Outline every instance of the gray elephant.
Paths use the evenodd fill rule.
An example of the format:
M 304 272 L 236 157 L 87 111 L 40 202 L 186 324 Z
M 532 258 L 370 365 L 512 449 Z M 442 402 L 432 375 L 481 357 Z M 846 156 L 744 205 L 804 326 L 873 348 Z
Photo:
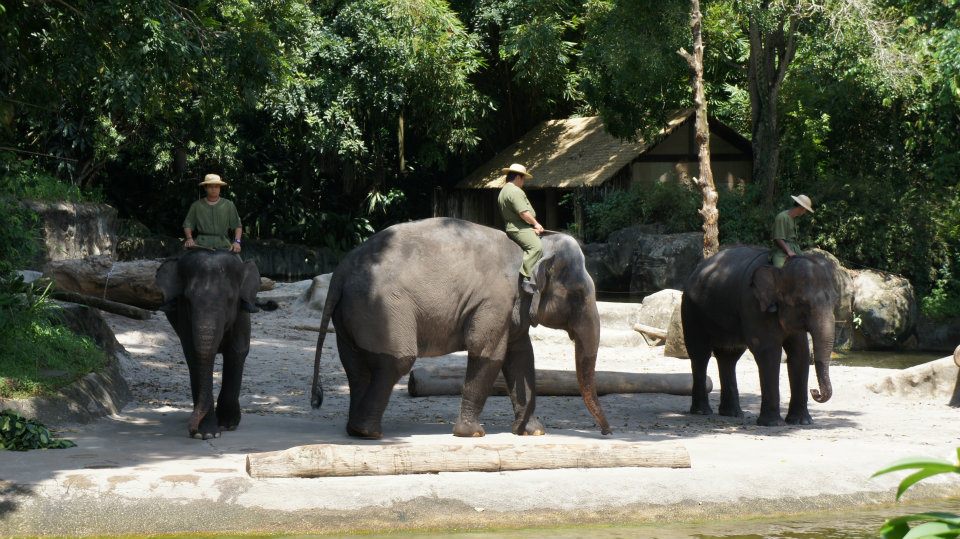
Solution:
M 179 337 L 189 370 L 192 395 L 194 406 L 189 422 L 189 433 L 191 437 L 207 439 L 219 436 L 220 430 L 234 430 L 240 422 L 241 414 L 239 396 L 245 359 L 249 351 L 250 335 L 250 314 L 239 308 L 241 297 L 253 305 L 260 282 L 259 270 L 252 261 L 242 262 L 238 256 L 227 251 L 193 249 L 176 258 L 166 260 L 156 271 L 156 283 L 163 293 L 164 299 L 171 307 L 165 314 Z M 217 352 L 223 355 L 222 387 L 214 409 L 213 394 L 213 369 Z
M 700 263 L 688 279 L 681 302 L 681 313 L 684 337 L 693 375 L 693 396 L 690 412 L 696 414 L 712 414 L 705 383 L 707 366 L 711 353 L 717 357 L 721 390 L 719 411 L 721 415 L 742 417 L 735 373 L 736 363 L 746 349 L 750 349 L 758 365 L 761 389 L 761 410 L 756 424 L 763 426 L 785 425 L 780 413 L 779 374 L 782 350 L 786 350 L 791 395 L 786 424 L 811 424 L 807 396 L 810 356 L 807 333 L 812 336 L 819 389 L 809 391 L 817 402 L 825 402 L 833 396 L 829 374 L 829 362 L 834 342 L 835 326 L 834 310 L 838 300 L 832 265 L 826 258 L 813 254 L 791 257 L 781 270 L 768 263 L 768 248 L 736 247 L 724 250 Z
M 340 358 L 349 381 L 350 405 L 347 432 L 354 437 L 381 438 L 381 420 L 395 383 L 409 372 L 417 357 L 432 357 L 465 350 L 469 353 L 460 413 L 452 432 L 457 436 L 481 436 L 485 434 L 478 418 L 499 371 L 503 372 L 515 413 L 513 434 L 543 435 L 543 425 L 534 417 L 535 399 L 534 356 L 528 330 L 531 324 L 566 330 L 574 342 L 577 377 L 584 401 L 605 435 L 611 432 L 597 397 L 594 379 L 600 327 L 593 283 L 585 268 L 583 254 L 574 238 L 558 234 L 543 237 L 544 257 L 533 270 L 540 290 L 532 296 L 519 290 L 522 251 L 501 231 L 457 219 L 435 218 L 396 225 L 379 232 L 346 256 L 333 274 L 321 321 L 321 329 L 334 322 Z M 323 399 L 319 368 L 325 330 L 321 330 L 316 351 L 311 404 L 318 409 Z

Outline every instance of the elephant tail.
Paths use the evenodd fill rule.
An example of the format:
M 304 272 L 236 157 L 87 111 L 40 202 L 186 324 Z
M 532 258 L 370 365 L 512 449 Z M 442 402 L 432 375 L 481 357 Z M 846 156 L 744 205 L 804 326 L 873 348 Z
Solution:
M 321 407 L 323 400 L 323 391 L 320 376 L 320 368 L 323 345 L 333 313 L 341 297 L 343 286 L 342 278 L 338 272 L 334 272 L 328 290 L 322 314 L 317 345 L 315 354 L 315 358 L 311 396 L 311 407 L 316 409 Z

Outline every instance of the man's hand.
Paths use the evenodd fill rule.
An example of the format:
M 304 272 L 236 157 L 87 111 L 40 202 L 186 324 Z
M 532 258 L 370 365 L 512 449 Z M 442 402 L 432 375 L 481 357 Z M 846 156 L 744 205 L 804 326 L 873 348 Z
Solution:
M 184 248 L 187 249 L 196 247 L 196 244 L 193 238 L 187 238 L 184 243 Z
M 231 249 L 230 247 L 231 252 L 236 253 L 240 253 L 241 249 L 241 244 L 235 242 L 231 244 Z
M 542 235 L 543 231 L 544 233 L 544 229 L 538 222 L 536 223 L 535 223 L 533 228 L 534 232 L 538 235 Z

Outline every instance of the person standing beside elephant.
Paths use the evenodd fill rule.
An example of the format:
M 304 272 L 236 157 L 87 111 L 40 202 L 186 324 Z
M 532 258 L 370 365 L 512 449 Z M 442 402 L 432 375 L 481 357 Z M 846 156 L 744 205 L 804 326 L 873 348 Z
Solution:
M 524 253 L 520 272 L 523 277 L 523 289 L 529 293 L 534 293 L 536 285 L 532 277 L 532 270 L 534 266 L 543 256 L 542 243 L 539 236 L 543 233 L 544 229 L 536 219 L 536 214 L 526 195 L 522 189 L 525 180 L 532 178 L 523 165 L 517 164 L 512 164 L 508 167 L 501 170 L 506 176 L 506 182 L 498 197 L 498 203 L 505 225 L 505 232 L 510 239 L 520 246 Z
M 792 208 L 781 212 L 776 216 L 773 227 L 772 239 L 774 244 L 771 254 L 771 261 L 775 267 L 782 268 L 788 258 L 803 254 L 797 242 L 797 234 L 796 219 L 808 212 L 813 213 L 812 202 L 805 194 L 795 196 L 790 196 L 797 204 Z
M 238 212 L 233 202 L 220 196 L 221 187 L 227 185 L 218 174 L 207 174 L 200 184 L 206 191 L 205 197 L 194 202 L 191 206 L 183 223 L 185 239 L 184 248 L 203 247 L 213 249 L 227 249 L 238 254 L 241 250 L 242 227 Z M 227 235 L 232 232 L 233 240 Z

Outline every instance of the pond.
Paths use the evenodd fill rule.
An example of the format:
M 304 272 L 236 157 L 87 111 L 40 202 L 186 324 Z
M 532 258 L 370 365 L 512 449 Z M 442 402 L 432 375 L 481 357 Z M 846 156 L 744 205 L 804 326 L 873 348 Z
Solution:
M 932 361 L 950 355 L 949 353 L 939 352 L 899 351 L 848 351 L 844 352 L 834 352 L 831 364 L 843 366 L 866 367 L 904 369 Z

